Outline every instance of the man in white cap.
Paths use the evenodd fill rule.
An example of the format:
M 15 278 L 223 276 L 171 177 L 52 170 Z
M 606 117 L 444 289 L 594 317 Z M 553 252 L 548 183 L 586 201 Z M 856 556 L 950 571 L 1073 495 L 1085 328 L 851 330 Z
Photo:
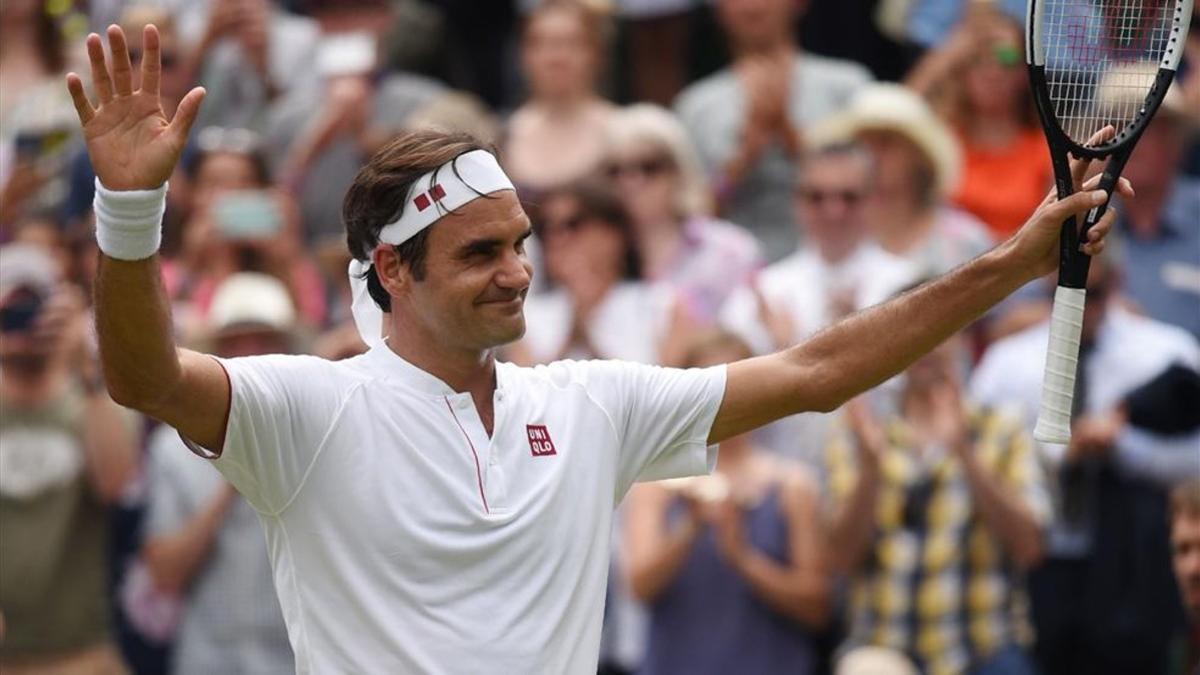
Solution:
M 222 360 L 175 347 L 156 257 L 165 185 L 204 93 L 190 91 L 169 124 L 157 105 L 157 35 L 147 26 L 141 88 L 134 92 L 122 31 L 110 27 L 111 73 L 99 35 L 87 38 L 99 107 L 92 107 L 78 75 L 67 76 L 98 179 L 95 207 L 101 259 L 96 285 L 98 330 L 108 386 L 115 399 L 171 424 L 216 466 L 260 514 L 273 563 L 275 583 L 300 672 L 594 672 L 597 662 L 613 508 L 634 481 L 704 473 L 715 465 L 713 444 L 792 413 L 832 409 L 851 396 L 888 378 L 1019 286 L 1055 268 L 1062 219 L 1097 205 L 1105 195 L 1089 189 L 1063 201 L 1048 199 L 1018 236 L 980 259 L 887 304 L 855 315 L 799 345 L 766 357 L 700 370 L 675 370 L 618 362 L 562 362 L 531 369 L 495 362 L 494 349 L 524 333 L 523 302 L 532 271 L 523 248 L 530 224 L 496 158 L 469 137 L 422 131 L 400 136 L 371 158 L 348 192 L 343 210 L 351 249 L 356 319 L 370 352 L 341 362 L 281 355 Z M 1094 227 L 1084 250 L 1098 254 L 1112 219 Z
M 157 591 L 182 600 L 182 610 L 172 652 L 171 672 L 177 675 L 201 675 L 212 673 L 286 674 L 296 670 L 277 596 L 273 590 L 271 564 L 255 511 L 212 466 L 196 465 L 173 428 L 162 424 L 148 439 L 148 466 L 149 504 L 146 516 L 146 538 L 141 558 Z M 296 311 L 285 284 L 270 275 L 238 272 L 223 281 L 214 294 L 209 316 L 209 346 L 222 358 L 287 353 L 293 350 Z

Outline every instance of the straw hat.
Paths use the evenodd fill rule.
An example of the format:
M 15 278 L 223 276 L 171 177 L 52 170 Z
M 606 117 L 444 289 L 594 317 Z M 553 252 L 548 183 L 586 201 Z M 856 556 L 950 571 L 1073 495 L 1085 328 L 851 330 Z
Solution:
M 961 170 L 961 149 L 953 133 L 918 94 L 901 85 L 889 83 L 874 83 L 861 89 L 855 94 L 847 108 L 815 126 L 808 133 L 808 144 L 817 147 L 833 142 L 850 139 L 864 131 L 891 131 L 902 135 L 913 143 L 927 158 L 935 171 L 937 193 L 944 196 L 950 194 L 957 185 Z

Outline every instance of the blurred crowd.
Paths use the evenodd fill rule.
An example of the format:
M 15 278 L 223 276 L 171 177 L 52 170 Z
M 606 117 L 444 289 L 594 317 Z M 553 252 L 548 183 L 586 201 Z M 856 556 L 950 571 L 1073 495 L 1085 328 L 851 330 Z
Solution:
M 162 99 L 167 115 L 194 84 L 209 91 L 180 167 L 170 181 L 161 260 L 179 343 L 223 356 L 305 352 L 336 360 L 365 351 L 352 324 L 341 198 L 364 159 L 405 129 L 464 130 L 495 144 L 536 228 L 529 252 L 537 271 L 526 305 L 528 332 L 503 358 L 528 365 L 566 358 L 611 358 L 684 367 L 716 364 L 777 350 L 967 261 L 1011 235 L 1047 195 L 1053 174 L 1023 68 L 1023 2 L 1007 0 L 89 0 L 0 0 L 0 670 L 6 673 L 286 673 L 294 670 L 257 514 L 213 468 L 191 454 L 175 432 L 110 401 L 97 360 L 89 296 L 98 254 L 92 232 L 93 177 L 63 76 L 87 70 L 82 37 L 113 22 L 125 27 L 136 67 L 145 23 L 162 32 Z M 1200 33 L 1192 30 L 1178 79 L 1125 170 L 1138 195 L 1119 204 L 1118 243 L 1091 267 L 1070 445 L 1041 445 L 1030 436 L 1039 401 L 1054 278 L 1032 283 L 904 373 L 833 413 L 800 415 L 722 444 L 716 475 L 636 486 L 618 510 L 600 673 L 1189 674 L 1200 666 Z

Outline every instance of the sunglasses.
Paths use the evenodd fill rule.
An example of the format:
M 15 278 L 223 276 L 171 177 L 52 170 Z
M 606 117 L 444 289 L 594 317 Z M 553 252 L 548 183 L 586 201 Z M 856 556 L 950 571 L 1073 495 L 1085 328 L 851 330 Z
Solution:
M 612 179 L 617 179 L 624 175 L 634 175 L 644 178 L 650 178 L 662 174 L 674 167 L 667 158 L 657 157 L 647 159 L 624 162 L 611 162 L 605 168 L 605 173 Z
M 863 200 L 863 193 L 855 190 L 832 190 L 810 189 L 801 189 L 796 192 L 801 200 L 814 207 L 820 207 L 827 202 L 840 202 L 844 205 L 850 207 L 858 205 Z

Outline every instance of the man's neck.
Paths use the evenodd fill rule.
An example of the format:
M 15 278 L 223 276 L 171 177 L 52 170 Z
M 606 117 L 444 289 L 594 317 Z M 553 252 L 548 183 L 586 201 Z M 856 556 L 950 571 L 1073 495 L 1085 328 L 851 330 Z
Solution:
M 437 339 L 419 338 L 399 329 L 394 323 L 387 344 L 388 348 L 407 362 L 436 377 L 456 392 L 470 392 L 478 399 L 478 394 L 487 393 L 488 399 L 495 388 L 495 362 L 493 350 L 485 350 L 477 352 L 446 347 Z

